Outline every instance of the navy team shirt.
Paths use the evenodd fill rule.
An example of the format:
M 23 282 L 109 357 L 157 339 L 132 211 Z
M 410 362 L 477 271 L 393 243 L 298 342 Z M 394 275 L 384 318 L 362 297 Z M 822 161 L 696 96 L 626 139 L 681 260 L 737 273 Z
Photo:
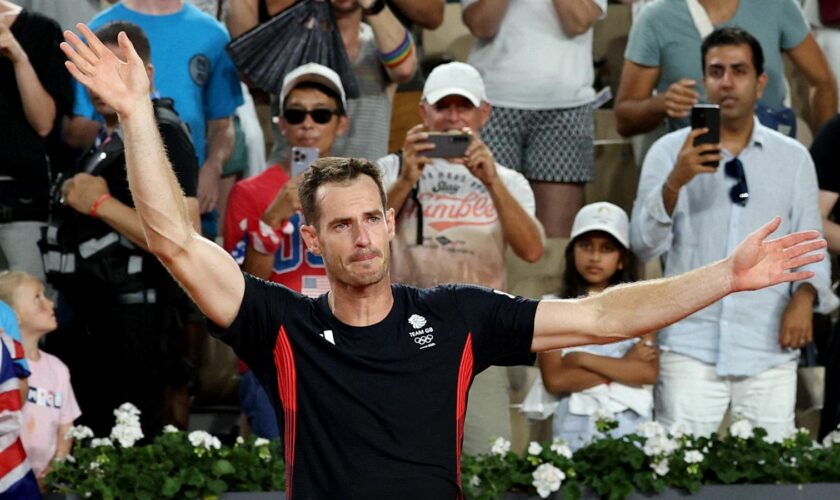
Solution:
M 450 285 L 427 289 L 392 284 L 393 308 L 381 322 L 363 328 L 344 324 L 332 314 L 325 294 L 315 300 L 246 274 L 246 288 L 238 315 L 227 331 L 215 326 L 211 331 L 234 349 L 261 380 L 275 408 L 283 434 L 287 481 L 287 498 L 361 498 L 442 499 L 461 496 L 460 458 L 468 391 L 474 376 L 491 365 L 534 364 L 534 355 L 530 352 L 537 301 L 511 296 L 490 289 L 466 285 Z

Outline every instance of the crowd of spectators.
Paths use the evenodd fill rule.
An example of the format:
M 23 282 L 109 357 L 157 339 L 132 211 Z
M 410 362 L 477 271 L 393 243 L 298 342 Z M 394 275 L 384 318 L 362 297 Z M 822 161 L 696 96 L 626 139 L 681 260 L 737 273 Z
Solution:
M 8 302 L 0 331 L 18 338 L 27 353 L 20 372 L 32 372 L 24 393 L 23 418 L 50 420 L 50 439 L 25 439 L 35 475 L 42 478 L 52 458 L 68 452 L 63 432 L 74 420 L 107 435 L 114 407 L 127 400 L 141 408 L 144 435 L 155 436 L 166 423 L 187 427 L 185 405 L 196 378 L 187 358 L 187 331 L 202 323 L 199 313 L 148 249 L 127 183 L 122 132 L 117 113 L 68 76 L 59 47 L 62 30 L 84 21 L 119 58 L 118 34 L 124 30 L 146 65 L 161 137 L 184 195 L 190 221 L 234 257 L 244 271 L 312 297 L 329 291 L 322 258 L 305 244 L 299 232 L 304 222 L 297 190 L 301 162 L 329 156 L 364 157 L 376 162 L 397 219 L 390 266 L 394 281 L 425 287 L 456 281 L 507 290 L 507 250 L 528 263 L 539 263 L 549 238 L 568 240 L 563 285 L 552 297 L 573 298 L 636 279 L 640 261 L 660 260 L 665 276 L 683 273 L 723 258 L 746 235 L 776 215 L 783 217 L 779 233 L 815 229 L 824 233 L 831 253 L 840 252 L 836 138 L 840 132 L 836 65 L 823 55 L 831 36 L 815 37 L 810 28 L 832 29 L 806 1 L 807 18 L 798 0 L 655 0 L 644 4 L 631 27 L 613 111 L 619 134 L 648 136 L 632 216 L 610 203 L 584 204 L 584 184 L 595 179 L 593 25 L 608 14 L 607 0 L 461 0 L 463 24 L 477 40 L 466 62 L 447 62 L 421 75 L 422 52 L 413 32 L 437 28 L 443 20 L 444 0 L 331 0 L 332 17 L 361 92 L 349 97 L 341 74 L 312 60 L 284 76 L 282 90 L 263 102 L 273 118 L 264 132 L 274 148 L 248 168 L 246 144 L 263 143 L 244 122 L 256 119 L 250 93 L 260 102 L 264 93 L 238 72 L 225 46 L 296 3 L 291 0 L 0 1 L 0 271 L 0 298 Z M 717 431 L 727 410 L 768 429 L 778 439 L 793 425 L 799 351 L 814 342 L 814 313 L 830 314 L 840 302 L 832 291 L 830 261 L 811 266 L 816 275 L 806 282 L 732 296 L 640 341 L 540 355 L 541 387 L 559 396 L 554 433 L 571 441 L 591 437 L 597 409 L 611 408 L 629 423 L 651 416 L 666 423 L 683 422 L 700 435 Z M 465 424 L 464 451 L 483 452 L 492 436 L 512 436 L 508 372 L 496 366 L 474 380 Z M 272 439 L 281 435 L 271 404 L 277 399 L 243 363 L 239 363 L 242 428 Z M 840 424 L 840 332 L 819 345 L 827 370 L 821 436 Z M 422 90 L 418 105 L 419 122 L 405 133 L 400 150 L 388 152 L 394 97 L 399 85 L 419 82 Z M 809 123 L 816 137 L 810 152 L 791 136 L 797 125 L 784 68 L 785 55 L 810 86 Z M 711 144 L 694 143 L 704 131 L 688 127 L 693 106 L 702 102 L 720 105 L 719 141 Z M 436 156 L 433 136 L 440 133 L 467 134 L 467 144 L 457 158 Z

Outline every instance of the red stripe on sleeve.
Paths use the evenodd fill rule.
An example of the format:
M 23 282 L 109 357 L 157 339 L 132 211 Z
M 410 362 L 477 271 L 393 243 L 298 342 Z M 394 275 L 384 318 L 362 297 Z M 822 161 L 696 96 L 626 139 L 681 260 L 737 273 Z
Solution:
M 468 392 L 473 378 L 473 369 L 474 361 L 472 347 L 472 338 L 471 333 L 468 333 L 464 349 L 462 353 L 458 376 L 456 400 L 456 451 L 457 483 L 460 489 L 461 483 L 461 470 L 460 463 L 462 451 L 462 445 Z
M 296 412 L 297 408 L 296 385 L 296 368 L 292 348 L 284 328 L 281 325 L 274 350 L 274 360 L 276 368 L 279 394 L 284 413 L 284 457 L 286 465 L 286 498 L 291 500 L 292 494 L 295 445 L 296 439 Z

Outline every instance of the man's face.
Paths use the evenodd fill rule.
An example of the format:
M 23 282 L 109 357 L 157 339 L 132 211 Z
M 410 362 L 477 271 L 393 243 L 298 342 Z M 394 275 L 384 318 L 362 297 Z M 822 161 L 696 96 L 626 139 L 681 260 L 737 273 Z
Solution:
M 93 106 L 97 113 L 105 117 L 116 115 L 116 111 L 105 103 L 99 96 L 92 91 L 88 90 Z M 125 61 L 127 60 L 123 50 L 118 45 L 112 44 L 105 44 L 105 46 L 115 54 L 120 60 Z M 146 69 L 150 79 L 151 80 L 153 76 L 153 69 L 151 64 L 146 64 Z
M 437 132 L 454 131 L 459 131 L 467 127 L 474 131 L 478 131 L 486 122 L 489 117 L 490 107 L 488 103 L 483 103 L 477 108 L 468 98 L 458 95 L 449 95 L 439 100 L 434 104 L 429 104 L 425 102 L 420 102 L 420 116 L 429 131 Z
M 380 282 L 387 275 L 389 263 L 389 243 L 394 235 L 394 212 L 390 209 L 385 211 L 375 182 L 369 176 L 363 175 L 346 184 L 329 183 L 319 187 L 316 193 L 316 201 L 320 209 L 320 217 L 315 226 L 307 225 L 300 229 L 310 251 L 323 257 L 327 272 L 333 281 L 354 287 L 366 286 Z
M 753 64 L 751 48 L 747 44 L 718 46 L 709 49 L 705 57 L 706 66 L 704 77 L 704 83 L 709 101 L 715 104 L 719 104 L 721 109 L 721 117 L 723 122 L 742 119 L 753 114 L 756 101 L 761 97 L 767 78 L 765 74 L 757 75 Z
M 347 117 L 333 113 L 327 123 L 320 124 L 316 122 L 311 114 L 307 114 L 302 122 L 297 124 L 289 123 L 282 115 L 279 122 L 281 132 L 286 138 L 291 147 L 317 147 L 322 156 L 327 156 L 337 136 L 345 132 L 347 125 Z M 318 89 L 312 88 L 294 88 L 284 101 L 284 110 L 295 110 L 312 111 L 317 109 L 337 111 L 337 104 L 334 99 Z

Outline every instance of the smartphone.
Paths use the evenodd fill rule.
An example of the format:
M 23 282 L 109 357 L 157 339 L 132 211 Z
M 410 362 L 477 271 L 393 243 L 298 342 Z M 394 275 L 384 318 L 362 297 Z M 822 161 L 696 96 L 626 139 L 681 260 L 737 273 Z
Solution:
M 467 149 L 473 138 L 472 134 L 465 132 L 429 132 L 427 142 L 431 143 L 435 145 L 433 149 L 422 152 L 423 155 L 432 158 L 456 158 L 463 157 Z
M 697 104 L 692 107 L 691 116 L 691 129 L 704 128 L 708 128 L 707 132 L 695 138 L 694 145 L 707 144 L 716 144 L 720 142 L 720 107 L 716 104 Z M 705 166 L 717 168 L 719 163 L 711 161 L 702 163 Z M 703 153 L 705 154 L 719 154 L 719 151 Z
M 311 166 L 319 157 L 320 153 L 319 148 L 313 147 L 292 147 L 292 152 L 291 173 L 293 178 L 297 176 Z

